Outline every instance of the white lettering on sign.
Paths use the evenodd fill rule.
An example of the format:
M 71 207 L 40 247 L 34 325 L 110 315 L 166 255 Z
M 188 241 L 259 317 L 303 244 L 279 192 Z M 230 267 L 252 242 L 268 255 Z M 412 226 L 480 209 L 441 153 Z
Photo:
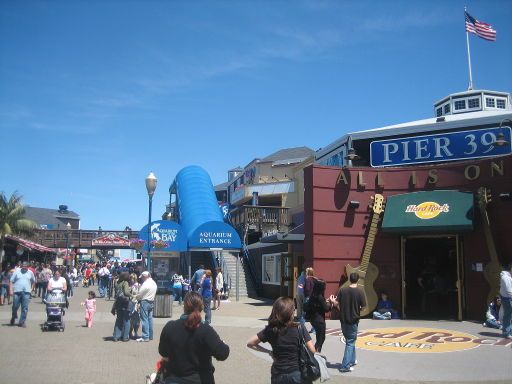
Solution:
M 151 227 L 151 236 L 153 240 L 160 241 L 171 242 L 175 242 L 177 239 L 178 229 L 161 228 L 161 223 L 154 223 Z
M 219 245 L 228 245 L 232 243 L 232 233 L 226 232 L 202 232 L 199 234 L 200 238 L 200 244 Z
M 485 129 L 479 129 L 468 131 L 449 132 L 430 135 L 373 141 L 370 144 L 370 163 L 372 167 L 413 164 L 479 158 L 509 154 L 512 150 L 511 140 L 512 136 L 512 131 L 509 127 L 503 128 L 494 127 Z M 508 144 L 501 146 L 494 145 L 499 134 L 505 135 L 505 140 Z

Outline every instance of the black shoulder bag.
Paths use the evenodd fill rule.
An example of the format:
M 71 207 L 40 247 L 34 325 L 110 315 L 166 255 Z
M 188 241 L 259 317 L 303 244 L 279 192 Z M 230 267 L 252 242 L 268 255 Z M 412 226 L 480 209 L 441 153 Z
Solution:
M 299 366 L 301 374 L 302 379 L 306 382 L 311 382 L 317 380 L 321 375 L 320 368 L 318 363 L 314 356 L 314 353 L 309 350 L 306 344 L 303 334 L 303 326 L 299 324 L 298 328 L 299 338 Z

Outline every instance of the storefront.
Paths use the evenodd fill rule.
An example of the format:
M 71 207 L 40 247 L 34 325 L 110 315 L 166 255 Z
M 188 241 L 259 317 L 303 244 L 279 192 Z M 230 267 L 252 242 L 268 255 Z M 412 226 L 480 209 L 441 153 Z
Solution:
M 512 215 L 512 154 L 488 159 L 430 165 L 384 168 L 357 167 L 337 168 L 315 165 L 305 170 L 305 233 L 305 263 L 314 267 L 317 275 L 328 282 L 327 294 L 335 292 L 349 265 L 366 273 L 366 290 L 369 296 L 376 298 L 381 290 L 386 290 L 404 318 L 463 319 L 482 319 L 488 298 L 497 291 L 499 264 L 511 261 L 512 237 L 512 225 L 509 220 Z

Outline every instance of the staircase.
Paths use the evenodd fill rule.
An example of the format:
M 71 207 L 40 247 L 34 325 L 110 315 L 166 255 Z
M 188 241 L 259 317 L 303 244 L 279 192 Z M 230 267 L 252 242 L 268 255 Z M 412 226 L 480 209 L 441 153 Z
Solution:
M 234 253 L 227 251 L 222 251 L 221 261 L 223 259 L 223 272 L 225 281 L 228 285 L 230 292 L 229 294 L 232 301 L 236 296 L 236 262 L 240 263 L 239 270 L 239 297 L 257 297 L 257 294 L 253 284 L 249 276 L 250 276 L 246 266 L 241 261 L 238 257 L 238 253 Z

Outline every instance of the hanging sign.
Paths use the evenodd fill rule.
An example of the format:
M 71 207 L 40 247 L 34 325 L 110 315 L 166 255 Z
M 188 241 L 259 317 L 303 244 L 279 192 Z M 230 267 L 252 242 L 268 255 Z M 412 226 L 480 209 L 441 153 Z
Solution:
M 511 129 L 507 127 L 443 133 L 439 134 L 409 137 L 387 140 L 373 141 L 370 145 L 370 158 L 372 167 L 381 167 L 451 161 L 490 157 L 512 153 Z M 495 143 L 499 133 L 502 133 L 507 144 L 496 147 Z
M 92 246 L 118 246 L 129 247 L 130 243 L 130 241 L 129 240 L 125 238 L 112 233 L 93 239 L 92 240 Z

